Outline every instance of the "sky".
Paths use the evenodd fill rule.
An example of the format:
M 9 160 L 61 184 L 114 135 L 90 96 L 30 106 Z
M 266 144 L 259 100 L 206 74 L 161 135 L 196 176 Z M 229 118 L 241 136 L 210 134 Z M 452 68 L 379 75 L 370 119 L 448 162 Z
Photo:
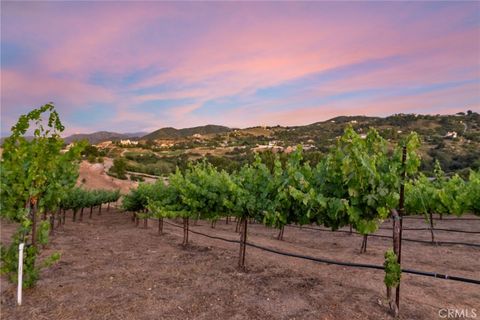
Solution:
M 65 134 L 104 130 L 120 132 L 152 131 L 167 126 L 179 128 L 210 124 L 243 127 L 262 125 L 304 125 L 342 115 L 386 116 L 397 113 L 449 114 L 467 110 L 480 111 L 480 2 L 137 2 L 89 2 L 73 1 L 51 2 L 7 2 L 1 1 L 1 133 L 5 136 L 21 114 L 50 101 L 54 102 L 66 127 Z

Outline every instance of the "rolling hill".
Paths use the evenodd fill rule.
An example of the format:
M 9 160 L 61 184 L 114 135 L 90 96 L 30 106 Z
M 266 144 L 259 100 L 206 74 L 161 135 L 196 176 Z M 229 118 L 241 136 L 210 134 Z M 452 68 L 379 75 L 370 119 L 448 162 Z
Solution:
M 228 127 L 216 125 L 207 125 L 203 126 L 199 126 L 190 128 L 177 129 L 170 127 L 162 128 L 140 138 L 143 140 L 173 139 L 184 138 L 197 134 L 205 135 L 208 134 L 216 134 L 225 133 L 231 131 L 232 129 Z

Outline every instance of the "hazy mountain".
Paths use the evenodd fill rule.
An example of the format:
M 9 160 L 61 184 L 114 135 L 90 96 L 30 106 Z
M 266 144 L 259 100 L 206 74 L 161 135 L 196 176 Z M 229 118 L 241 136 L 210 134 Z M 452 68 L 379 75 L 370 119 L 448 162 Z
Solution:
M 94 133 L 84 134 L 74 134 L 64 138 L 65 143 L 70 143 L 74 141 L 84 140 L 84 139 L 88 140 L 90 144 L 96 144 L 105 141 L 112 140 L 127 139 L 138 138 L 146 134 L 144 132 L 128 133 L 120 133 L 104 131 L 99 131 Z

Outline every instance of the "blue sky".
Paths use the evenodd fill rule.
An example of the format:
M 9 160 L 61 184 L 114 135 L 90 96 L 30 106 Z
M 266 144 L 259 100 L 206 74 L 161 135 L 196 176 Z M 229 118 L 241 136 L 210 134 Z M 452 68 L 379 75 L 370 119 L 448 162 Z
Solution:
M 20 114 L 51 100 L 55 103 L 66 126 L 66 134 L 104 130 L 123 132 L 152 131 L 164 126 L 183 127 L 212 124 L 242 127 L 261 125 L 300 125 L 325 120 L 340 115 L 361 115 L 384 116 L 396 113 L 452 113 L 468 110 L 480 111 L 480 2 L 340 2 L 280 2 L 215 3 L 203 2 L 1 2 L 1 133 L 5 136 Z

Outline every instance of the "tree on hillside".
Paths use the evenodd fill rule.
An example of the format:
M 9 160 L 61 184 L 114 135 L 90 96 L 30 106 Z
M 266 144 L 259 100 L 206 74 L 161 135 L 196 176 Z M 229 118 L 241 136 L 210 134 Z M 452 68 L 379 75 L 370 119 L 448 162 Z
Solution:
M 120 157 L 121 158 L 116 158 L 113 160 L 113 164 L 111 168 L 109 169 L 109 173 L 113 175 L 119 179 L 126 179 L 126 169 L 127 165 L 125 159 Z

